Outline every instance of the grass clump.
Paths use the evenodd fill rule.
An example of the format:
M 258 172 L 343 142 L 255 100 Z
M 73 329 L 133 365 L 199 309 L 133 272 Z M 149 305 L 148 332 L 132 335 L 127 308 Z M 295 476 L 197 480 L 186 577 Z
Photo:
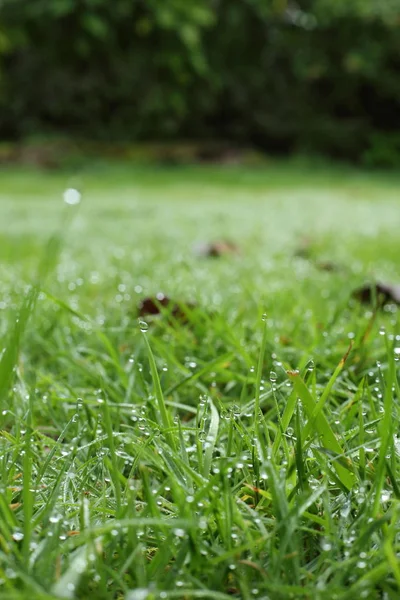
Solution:
M 333 598 L 398 598 L 400 587 L 399 546 L 399 371 L 400 339 L 397 307 L 390 304 L 380 311 L 359 304 L 350 294 L 367 279 L 397 280 L 399 243 L 394 213 L 398 182 L 349 172 L 339 181 L 330 173 L 298 173 L 294 167 L 271 167 L 266 171 L 199 169 L 133 171 L 112 168 L 84 173 L 76 184 L 66 172 L 44 177 L 32 172 L 0 173 L 3 183 L 0 199 L 1 274 L 0 298 L 3 351 L 0 361 L 1 420 L 0 453 L 0 578 L 2 598 L 126 598 L 130 600 L 181 598 Z M 166 306 L 157 315 L 137 321 L 137 308 L 143 298 L 162 291 L 179 302 L 191 303 L 184 320 L 171 317 Z M 84 204 L 67 210 L 75 219 L 48 247 L 45 240 L 59 227 L 62 191 L 73 184 L 83 186 Z M 191 253 L 196 241 L 233 238 L 241 252 L 211 260 Z M 296 253 L 305 236 L 310 239 L 310 251 L 317 259 L 334 261 L 341 267 L 331 272 L 317 269 L 316 262 Z

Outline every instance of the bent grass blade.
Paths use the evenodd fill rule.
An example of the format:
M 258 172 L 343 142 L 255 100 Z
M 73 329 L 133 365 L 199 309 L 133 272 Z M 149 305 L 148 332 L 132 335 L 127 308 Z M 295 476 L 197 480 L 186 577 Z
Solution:
M 312 396 L 298 372 L 290 371 L 287 373 L 289 378 L 293 382 L 295 391 L 302 402 L 310 420 L 313 419 L 313 427 L 320 438 L 321 444 L 325 449 L 342 457 L 344 453 L 341 446 L 337 440 L 324 414 L 321 409 L 316 415 L 314 412 L 317 405 Z M 355 477 L 353 473 L 338 462 L 334 460 L 333 465 L 341 482 L 348 490 L 352 489 L 355 482 Z

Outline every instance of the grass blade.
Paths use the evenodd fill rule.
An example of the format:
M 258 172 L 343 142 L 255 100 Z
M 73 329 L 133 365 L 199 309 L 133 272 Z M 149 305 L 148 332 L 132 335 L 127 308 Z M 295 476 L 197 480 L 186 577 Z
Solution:
M 297 371 L 288 371 L 289 379 L 293 382 L 297 395 L 301 400 L 309 418 L 310 419 L 314 418 L 314 428 L 321 441 L 322 446 L 327 450 L 339 455 L 343 456 L 343 450 L 336 438 L 322 410 L 314 416 L 316 404 L 312 396 Z M 355 482 L 355 475 L 336 461 L 333 461 L 333 465 L 341 482 L 348 490 L 352 489 Z
M 145 343 L 147 349 L 151 373 L 153 381 L 154 389 L 160 415 L 162 425 L 166 431 L 165 434 L 170 447 L 175 450 L 176 446 L 174 436 L 170 430 L 172 427 L 172 422 L 168 411 L 165 402 L 157 369 L 153 353 L 145 332 L 143 332 L 143 336 Z

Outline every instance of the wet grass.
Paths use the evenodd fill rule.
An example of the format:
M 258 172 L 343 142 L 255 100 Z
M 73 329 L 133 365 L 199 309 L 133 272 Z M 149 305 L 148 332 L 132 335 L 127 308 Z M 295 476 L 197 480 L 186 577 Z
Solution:
M 263 168 L 135 168 L 101 165 L 78 174 L 0 171 L 0 332 L 4 349 L 0 361 L 1 436 L 0 441 L 0 598 L 126 598 L 130 600 L 181 598 L 305 599 L 398 598 L 400 589 L 399 483 L 400 464 L 398 360 L 400 340 L 397 306 L 377 312 L 352 300 L 351 291 L 369 279 L 399 281 L 398 196 L 400 180 L 351 171 L 272 164 Z M 166 314 L 137 323 L 139 300 L 161 291 L 177 302 L 194 302 L 183 321 Z M 199 258 L 191 250 L 196 242 L 229 238 L 240 246 L 240 253 L 215 259 Z M 63 206 L 62 192 L 73 185 L 82 188 L 83 202 L 77 206 Z

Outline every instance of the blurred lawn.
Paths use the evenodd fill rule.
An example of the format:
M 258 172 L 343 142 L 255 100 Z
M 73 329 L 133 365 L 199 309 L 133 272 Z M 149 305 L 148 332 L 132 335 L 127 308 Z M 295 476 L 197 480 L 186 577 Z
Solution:
M 32 277 L 45 240 L 61 227 L 66 213 L 74 215 L 72 224 L 65 234 L 64 250 L 56 272 L 46 284 L 48 291 L 93 316 L 107 313 L 107 319 L 113 323 L 124 315 L 131 315 L 141 297 L 161 291 L 177 299 L 192 300 L 209 309 L 220 309 L 227 315 L 236 315 L 244 310 L 244 321 L 253 325 L 261 306 L 280 319 L 288 310 L 292 316 L 291 321 L 283 319 L 282 328 L 291 330 L 294 317 L 310 309 L 323 322 L 347 301 L 354 288 L 369 279 L 400 280 L 398 223 L 400 179 L 346 169 L 330 169 L 297 164 L 272 164 L 264 168 L 252 169 L 237 167 L 135 168 L 104 163 L 87 169 L 78 175 L 66 172 L 50 173 L 18 170 L 0 171 L 0 233 L 1 283 L 3 294 L 14 296 Z M 228 238 L 239 245 L 241 254 L 218 260 L 199 259 L 194 250 L 197 243 Z M 82 203 L 77 207 L 63 205 L 62 192 L 72 185 L 82 190 Z M 316 268 L 315 262 L 333 262 L 337 270 L 329 272 Z M 309 260 L 298 257 L 305 249 Z M 125 294 L 118 293 L 118 286 L 124 286 Z
M 160 251 L 165 264 L 173 263 L 178 256 L 192 262 L 191 247 L 195 241 L 230 237 L 245 247 L 244 255 L 265 263 L 278 253 L 286 253 L 289 257 L 305 236 L 326 257 L 342 260 L 349 264 L 354 260 L 361 260 L 364 269 L 380 273 L 397 253 L 399 247 L 396 222 L 399 206 L 400 177 L 336 168 L 294 162 L 290 164 L 274 163 L 260 168 L 232 167 L 133 167 L 111 163 L 99 164 L 72 174 L 67 171 L 51 172 L 17 169 L 0 170 L 0 212 L 1 258 L 9 262 L 18 257 L 32 258 L 30 249 L 41 243 L 60 223 L 63 209 L 62 192 L 68 187 L 77 187 L 82 191 L 83 201 L 77 212 L 77 219 L 69 235 L 68 249 L 72 254 L 85 248 L 86 252 L 78 256 L 82 269 L 94 260 L 101 261 L 111 258 L 116 247 L 137 256 Z

